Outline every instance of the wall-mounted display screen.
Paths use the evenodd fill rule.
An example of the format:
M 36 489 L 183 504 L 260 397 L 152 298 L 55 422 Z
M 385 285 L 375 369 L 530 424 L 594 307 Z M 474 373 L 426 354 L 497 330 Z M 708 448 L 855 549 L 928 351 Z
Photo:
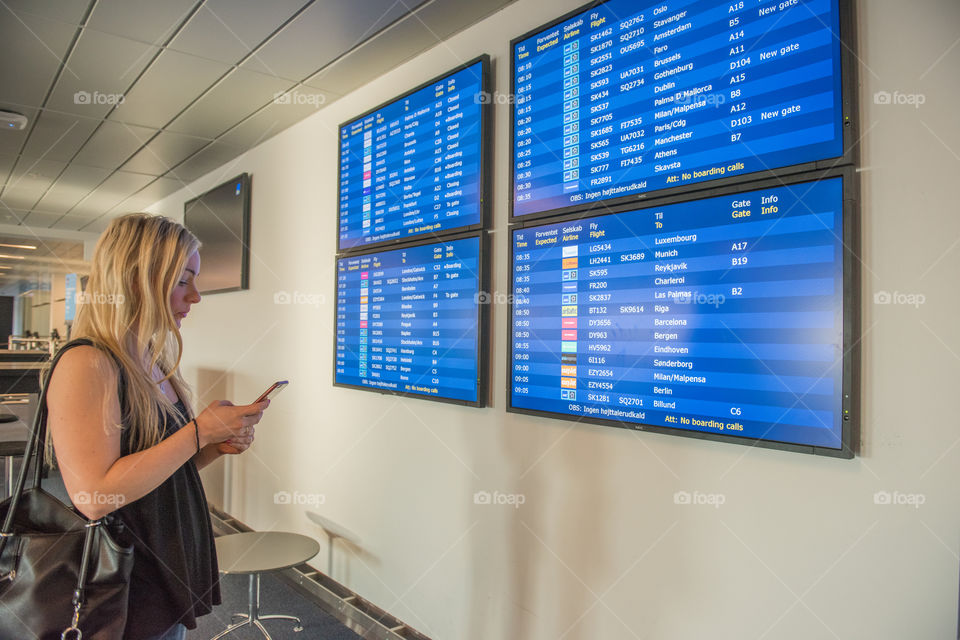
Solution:
M 856 235 L 850 232 L 852 173 L 832 172 L 831 177 L 786 185 L 768 179 L 766 187 L 737 193 L 726 187 L 724 195 L 536 226 L 530 224 L 512 230 L 512 290 L 509 406 L 511 411 L 547 413 L 611 425 L 739 441 L 850 458 L 851 402 L 856 296 L 855 266 L 844 254 Z
M 489 105 L 488 80 L 489 57 L 483 56 L 339 127 L 339 251 L 359 248 L 482 227 L 486 216 L 486 180 L 484 176 Z
M 512 42 L 512 217 L 585 209 L 601 201 L 633 202 L 654 191 L 844 156 L 843 129 L 845 118 L 841 82 L 841 0 L 733 1 L 729 2 L 674 0 L 654 3 L 631 0 L 610 0 L 569 15 Z
M 249 174 L 242 174 L 184 204 L 184 226 L 197 236 L 202 245 L 199 251 L 202 268 L 197 283 L 201 295 L 249 289 L 249 255 L 251 178 Z
M 485 305 L 481 304 L 483 287 L 483 236 L 474 235 L 437 243 L 420 244 L 398 249 L 337 258 L 336 354 L 334 384 L 457 402 L 482 406 L 485 400 Z

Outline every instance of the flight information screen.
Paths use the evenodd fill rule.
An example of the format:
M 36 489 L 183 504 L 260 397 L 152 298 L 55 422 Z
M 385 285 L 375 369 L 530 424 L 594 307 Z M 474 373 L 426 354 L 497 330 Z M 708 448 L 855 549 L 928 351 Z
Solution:
M 460 70 L 442 77 L 415 91 L 340 127 L 339 220 L 339 246 L 341 250 L 416 237 L 482 224 L 483 104 L 489 103 L 484 92 L 485 60 L 481 59 Z
M 479 351 L 480 238 L 472 237 L 447 242 L 423 245 L 338 259 L 335 384 L 344 385 L 473 403 L 480 401 L 478 385 Z
M 645 209 L 513 230 L 511 408 L 610 420 L 616 426 L 646 425 L 818 447 L 841 448 L 842 431 L 843 275 L 843 177 L 837 177 Z
M 840 37 L 838 0 L 735 0 L 731 2 L 672 0 L 650 4 L 627 0 L 611 0 L 513 42 L 513 216 L 519 216 L 574 207 L 682 185 L 843 156 Z

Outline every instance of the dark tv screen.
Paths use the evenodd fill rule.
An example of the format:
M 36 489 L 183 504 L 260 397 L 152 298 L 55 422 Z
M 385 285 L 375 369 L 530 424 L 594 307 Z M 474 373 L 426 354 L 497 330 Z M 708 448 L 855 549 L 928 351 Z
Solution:
M 184 224 L 203 243 L 200 249 L 201 271 L 197 281 L 200 294 L 206 294 L 249 289 L 249 251 L 250 195 L 251 178 L 249 174 L 242 174 L 185 203 Z

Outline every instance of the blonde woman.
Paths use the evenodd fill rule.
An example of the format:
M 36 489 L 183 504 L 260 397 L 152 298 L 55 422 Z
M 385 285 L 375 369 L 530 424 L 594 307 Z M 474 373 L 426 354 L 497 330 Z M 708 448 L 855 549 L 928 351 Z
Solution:
M 125 639 L 179 639 L 220 601 L 218 572 L 211 524 L 198 470 L 224 454 L 242 454 L 253 441 L 255 428 L 269 402 L 240 406 L 217 400 L 194 417 L 187 385 L 179 370 L 182 347 L 179 325 L 200 298 L 195 282 L 200 274 L 199 240 L 180 224 L 160 216 L 133 214 L 114 219 L 98 241 L 91 266 L 91 273 L 66 352 L 49 376 L 47 461 L 59 467 L 66 489 L 78 510 L 91 519 L 116 511 L 136 548 Z

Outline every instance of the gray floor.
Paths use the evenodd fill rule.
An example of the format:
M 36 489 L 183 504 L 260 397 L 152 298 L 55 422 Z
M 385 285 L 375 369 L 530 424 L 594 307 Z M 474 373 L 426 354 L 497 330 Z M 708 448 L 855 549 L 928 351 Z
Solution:
M 260 615 L 281 614 L 299 616 L 303 625 L 303 632 L 293 632 L 294 623 L 283 620 L 271 620 L 263 623 L 274 640 L 359 640 L 360 636 L 346 628 L 341 623 L 304 597 L 297 591 L 274 577 L 263 575 L 261 582 Z M 187 633 L 188 640 L 208 639 L 225 629 L 230 622 L 231 613 L 246 613 L 248 600 L 248 577 L 243 575 L 221 575 L 221 588 L 223 604 L 215 609 L 213 613 L 198 620 L 198 628 Z M 243 640 L 262 640 L 264 636 L 258 629 L 247 626 L 228 634 L 224 639 Z

